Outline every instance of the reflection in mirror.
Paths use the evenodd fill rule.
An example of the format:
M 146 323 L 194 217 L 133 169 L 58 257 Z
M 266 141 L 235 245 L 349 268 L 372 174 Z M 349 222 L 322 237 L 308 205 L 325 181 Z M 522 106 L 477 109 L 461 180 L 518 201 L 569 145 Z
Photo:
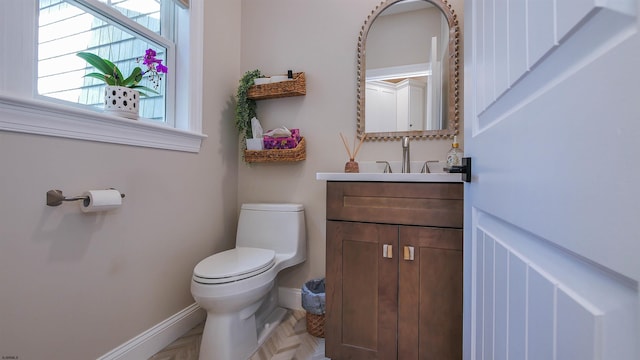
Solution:
M 365 93 L 367 99 L 365 111 L 367 118 L 364 132 L 387 132 L 417 130 L 440 130 L 446 127 L 447 114 L 441 110 L 446 107 L 446 97 L 441 96 L 446 90 L 448 83 L 443 81 L 442 65 L 448 59 L 448 25 L 443 13 L 432 4 L 426 1 L 409 1 L 405 0 L 396 3 L 384 10 L 376 19 L 369 31 L 367 38 L 366 86 Z
M 458 44 L 459 30 L 455 16 L 444 0 L 387 0 L 374 10 L 363 26 L 358 48 L 358 133 L 361 138 L 366 133 L 368 139 L 391 139 L 409 136 L 416 138 L 446 137 L 456 134 L 458 129 Z

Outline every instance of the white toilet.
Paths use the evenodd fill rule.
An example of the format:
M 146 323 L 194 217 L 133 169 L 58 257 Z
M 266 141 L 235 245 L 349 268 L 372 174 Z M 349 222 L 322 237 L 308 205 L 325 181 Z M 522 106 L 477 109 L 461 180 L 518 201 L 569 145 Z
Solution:
M 284 315 L 285 311 L 277 307 L 277 288 L 274 283 L 279 270 L 304 262 L 306 258 L 306 242 L 304 208 L 299 204 L 268 204 L 242 204 L 238 225 L 235 248 L 208 257 L 197 264 L 194 270 L 191 285 L 191 292 L 197 303 L 208 312 L 200 350 L 200 360 L 245 360 L 254 352 L 276 317 Z

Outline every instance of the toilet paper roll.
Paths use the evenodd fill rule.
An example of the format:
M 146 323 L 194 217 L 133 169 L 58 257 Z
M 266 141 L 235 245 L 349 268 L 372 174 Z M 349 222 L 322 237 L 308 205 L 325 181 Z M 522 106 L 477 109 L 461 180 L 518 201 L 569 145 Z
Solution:
M 87 197 L 82 203 L 81 208 L 82 212 L 88 213 L 89 212 L 96 212 L 112 210 L 121 206 L 122 202 L 122 198 L 120 192 L 117 190 L 109 189 L 111 190 L 91 190 L 84 193 L 83 196 Z

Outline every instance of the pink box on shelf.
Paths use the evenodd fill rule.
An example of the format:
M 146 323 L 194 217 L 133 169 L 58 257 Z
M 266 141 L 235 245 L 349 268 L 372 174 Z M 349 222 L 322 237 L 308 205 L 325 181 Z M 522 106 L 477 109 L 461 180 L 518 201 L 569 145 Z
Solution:
M 263 140 L 264 144 L 264 149 L 291 149 L 296 148 L 301 140 L 300 132 L 299 129 L 291 129 L 291 137 L 280 137 L 276 138 L 268 136 L 264 136 Z

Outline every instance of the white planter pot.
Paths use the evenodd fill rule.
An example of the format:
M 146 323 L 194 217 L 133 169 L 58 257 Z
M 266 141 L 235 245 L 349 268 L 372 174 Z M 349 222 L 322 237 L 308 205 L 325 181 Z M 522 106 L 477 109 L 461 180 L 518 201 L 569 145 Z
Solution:
M 131 119 L 138 119 L 139 115 L 139 105 L 140 93 L 136 90 L 131 89 L 127 87 L 117 86 L 106 86 L 105 91 L 105 112 Z

